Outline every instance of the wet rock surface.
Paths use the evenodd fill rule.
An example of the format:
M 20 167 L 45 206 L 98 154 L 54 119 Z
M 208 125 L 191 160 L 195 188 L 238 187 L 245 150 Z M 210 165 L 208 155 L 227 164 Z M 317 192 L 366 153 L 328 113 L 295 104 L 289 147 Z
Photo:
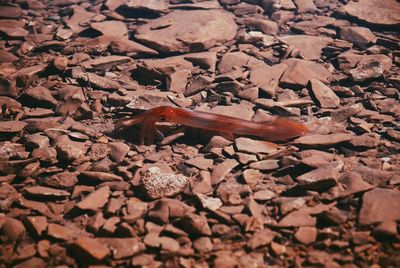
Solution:
M 394 0 L 326 1 L 311 0 L 251 1 L 228 0 L 190 1 L 169 0 L 23 1 L 9 0 L 0 4 L 0 267 L 356 267 L 397 267 L 400 262 L 400 174 L 399 36 L 398 32 L 400 3 Z M 229 127 L 218 133 L 178 125 L 173 122 L 159 122 L 152 145 L 139 145 L 139 126 L 118 132 L 114 128 L 117 121 L 163 105 L 167 105 L 231 116 L 256 122 L 272 122 L 276 116 L 287 117 L 305 124 L 311 133 L 275 143 L 251 136 L 231 136 Z M 280 126 L 280 134 L 285 135 L 285 126 Z

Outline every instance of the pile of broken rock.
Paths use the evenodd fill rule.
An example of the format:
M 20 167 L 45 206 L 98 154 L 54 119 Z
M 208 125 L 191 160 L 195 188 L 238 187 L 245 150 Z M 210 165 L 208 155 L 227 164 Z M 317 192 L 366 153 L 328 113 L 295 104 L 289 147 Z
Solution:
M 321 267 L 396 266 L 400 264 L 400 155 L 400 114 L 399 93 L 400 44 L 397 30 L 400 25 L 400 2 L 393 0 L 324 1 L 320 0 L 269 0 L 257 1 L 221 0 L 190 1 L 172 0 L 95 0 L 90 2 L 79 0 L 10 0 L 0 5 L 0 267 L 77 267 L 89 265 L 147 267 L 267 267 L 317 266 Z M 234 116 L 253 121 L 268 120 L 271 115 L 286 116 L 305 123 L 312 133 L 276 148 L 267 142 L 247 137 L 237 137 L 233 142 L 222 137 L 181 130 L 169 133 L 155 145 L 137 146 L 130 131 L 116 136 L 113 123 L 122 115 L 146 110 L 162 105 L 170 105 Z M 170 129 L 167 123 L 159 128 Z

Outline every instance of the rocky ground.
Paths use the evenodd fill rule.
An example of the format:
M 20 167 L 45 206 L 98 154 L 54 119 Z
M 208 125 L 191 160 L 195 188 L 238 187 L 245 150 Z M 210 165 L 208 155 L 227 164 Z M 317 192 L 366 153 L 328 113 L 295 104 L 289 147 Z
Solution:
M 400 123 L 399 87 L 400 47 L 399 43 L 400 3 L 395 0 L 341 0 L 209 0 L 92 0 L 17 0 L 1 1 L 0 12 L 0 267 L 84 267 L 90 265 L 133 267 L 400 267 Z M 229 115 L 256 121 L 270 120 L 272 115 L 281 115 L 303 122 L 312 132 L 276 148 L 264 141 L 249 137 L 238 137 L 233 141 L 205 132 L 162 123 L 159 127 L 166 137 L 149 146 L 138 146 L 135 128 L 116 133 L 113 126 L 117 120 L 161 105 L 169 105 Z

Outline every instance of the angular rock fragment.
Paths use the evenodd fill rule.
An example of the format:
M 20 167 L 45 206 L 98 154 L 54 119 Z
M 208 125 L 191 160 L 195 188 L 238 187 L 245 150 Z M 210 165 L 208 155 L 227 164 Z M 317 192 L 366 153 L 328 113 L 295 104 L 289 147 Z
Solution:
M 31 107 L 37 107 L 50 108 L 54 107 L 57 103 L 57 101 L 52 95 L 50 90 L 42 86 L 39 86 L 35 87 L 29 88 L 25 90 L 23 96 L 22 94 L 23 101 Z
M 280 84 L 284 85 L 295 86 L 300 86 L 305 87 L 311 79 L 316 79 L 324 83 L 328 83 L 328 78 L 332 76 L 329 71 L 324 67 L 314 62 L 298 59 L 289 59 L 284 61 L 283 63 L 288 65 L 288 67 L 285 71 L 280 79 Z
M 127 35 L 128 31 L 127 27 L 126 27 L 125 23 L 121 22 L 122 21 L 108 20 L 110 21 L 95 22 L 90 25 L 92 29 L 96 30 L 97 31 L 106 36 L 118 36 L 122 38 Z
M 379 188 L 376 188 L 364 194 L 362 200 L 362 206 L 358 216 L 358 220 L 361 225 L 370 224 L 378 222 L 391 221 L 398 221 L 400 218 L 400 191 L 396 190 Z
M 61 190 L 48 187 L 40 186 L 31 186 L 33 187 L 29 187 L 25 188 L 25 191 L 30 195 L 35 197 L 48 198 L 65 198 L 70 196 L 70 193 L 64 190 Z
M 81 237 L 74 242 L 72 246 L 74 252 L 76 256 L 86 263 L 96 261 L 100 261 L 106 258 L 111 253 L 110 250 L 107 245 L 105 245 L 102 243 L 97 239 L 86 237 Z
M 338 195 L 340 197 L 345 197 L 356 193 L 363 192 L 369 190 L 373 188 L 373 186 L 364 181 L 360 174 L 359 174 L 355 172 L 347 172 L 343 174 L 339 178 L 338 182 L 340 183 Z
M 107 203 L 109 195 L 110 195 L 110 189 L 107 185 L 98 189 L 91 193 L 87 196 L 81 201 L 76 204 L 76 207 L 82 210 L 96 211 L 97 210 L 102 207 Z
M 0 96 L 7 96 L 13 98 L 14 98 L 18 96 L 19 90 L 15 87 L 14 83 L 5 77 L 4 78 L 1 74 L 0 76 Z
M 296 233 L 295 232 L 295 236 L 296 240 L 303 244 L 307 245 L 315 242 L 317 237 L 317 229 L 314 227 L 300 227 Z
M 160 18 L 138 27 L 135 38 L 157 51 L 169 53 L 174 52 L 190 52 L 201 51 L 214 46 L 218 43 L 222 43 L 233 39 L 236 33 L 237 27 L 232 16 L 228 13 L 222 11 L 214 10 L 202 11 L 204 10 L 196 10 L 192 11 L 174 11 Z M 187 23 L 187 18 L 192 18 L 190 23 Z M 219 29 L 225 29 L 222 31 Z
M 195 214 L 188 214 L 184 216 L 183 216 L 179 222 L 179 226 L 185 231 L 189 233 L 189 234 L 198 235 L 210 236 L 212 233 L 210 228 L 205 217 Z
M 375 36 L 371 31 L 370 29 L 363 27 L 356 27 L 348 26 L 350 27 L 345 27 L 340 30 L 340 34 L 341 38 L 352 43 L 353 43 L 359 47 L 364 48 L 366 48 L 370 43 L 374 41 L 376 37 Z
M 304 35 L 292 35 L 288 36 L 280 37 L 280 40 L 288 44 L 290 48 L 299 50 L 301 57 L 305 60 L 316 60 L 320 58 L 322 53 L 323 48 L 325 48 L 332 40 L 332 39 L 325 37 L 314 36 Z
M 0 133 L 4 134 L 2 135 L 9 134 L 15 134 L 21 132 L 27 125 L 27 123 L 20 121 L 2 121 L 4 122 L 0 122 Z
M 259 141 L 247 138 L 239 138 L 235 139 L 235 145 L 238 151 L 248 153 L 252 153 L 258 154 L 256 153 L 271 154 L 277 151 L 276 147 L 277 148 L 275 144 L 265 141 Z
M 392 64 L 392 60 L 388 56 L 381 54 L 377 54 L 373 55 L 364 56 L 363 59 L 358 62 L 357 67 L 349 71 L 349 73 L 352 79 L 357 82 L 362 82 L 370 79 L 377 78 L 382 76 L 391 68 Z
M 213 185 L 220 183 L 231 171 L 234 168 L 239 164 L 236 160 L 232 159 L 227 159 L 221 163 L 216 165 L 213 169 L 211 175 L 211 180 Z
M 119 54 L 124 55 L 128 54 L 129 55 L 135 56 L 136 54 L 141 55 L 158 55 L 159 53 L 155 50 L 154 50 L 134 41 L 122 38 L 123 39 L 119 39 L 111 41 L 109 46 L 111 50 L 115 53 Z
M 305 136 L 298 138 L 294 141 L 295 144 L 307 146 L 332 146 L 336 144 L 349 141 L 353 139 L 353 135 L 346 133 L 337 133 L 333 134 L 323 135 L 317 134 Z
M 0 233 L 3 238 L 5 242 L 14 242 L 21 238 L 22 238 L 25 233 L 25 228 L 23 224 L 18 220 L 10 217 L 0 216 L 0 224 L 1 222 L 0 229 Z
M 350 2 L 341 8 L 348 15 L 364 22 L 375 25 L 390 26 L 398 26 L 400 23 L 400 19 L 397 15 L 400 11 L 400 6 L 398 2 L 393 0 L 382 0 L 384 1 L 376 0 L 363 0 L 356 2 Z
M 250 163 L 249 167 L 254 169 L 257 170 L 267 171 L 272 170 L 278 169 L 280 167 L 279 162 L 278 160 L 263 160 L 261 161 Z
M 250 82 L 256 86 L 260 87 L 261 90 L 271 96 L 275 95 L 276 88 L 278 87 L 279 81 L 282 75 L 288 66 L 285 64 L 279 64 L 271 66 L 260 65 L 252 69 L 250 73 Z
M 315 79 L 311 79 L 310 82 L 311 91 L 319 104 L 320 107 L 325 108 L 335 108 L 339 106 L 340 104 L 340 98 L 327 86 L 319 81 Z
M 250 240 L 248 241 L 247 246 L 249 249 L 254 250 L 260 247 L 265 246 L 270 244 L 276 235 L 274 232 L 267 228 L 264 229 L 256 232 L 255 232 Z
M 202 170 L 206 170 L 210 169 L 213 165 L 213 160 L 211 159 L 207 159 L 203 157 L 196 157 L 185 161 L 185 164 L 195 167 Z
M 65 241 L 71 241 L 74 237 L 73 231 L 70 229 L 64 226 L 58 224 L 52 223 L 51 222 L 48 226 L 47 231 L 47 235 L 51 237 L 52 238 Z

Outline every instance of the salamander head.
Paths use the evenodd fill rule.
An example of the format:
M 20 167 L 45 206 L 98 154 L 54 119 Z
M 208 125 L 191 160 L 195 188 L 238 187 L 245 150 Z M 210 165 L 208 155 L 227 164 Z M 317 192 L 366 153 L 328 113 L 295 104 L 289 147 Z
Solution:
M 154 111 L 154 116 L 155 114 L 158 118 L 158 120 L 156 121 L 163 122 L 172 122 L 175 112 L 173 107 L 167 106 L 162 106 L 155 108 L 151 111 Z

